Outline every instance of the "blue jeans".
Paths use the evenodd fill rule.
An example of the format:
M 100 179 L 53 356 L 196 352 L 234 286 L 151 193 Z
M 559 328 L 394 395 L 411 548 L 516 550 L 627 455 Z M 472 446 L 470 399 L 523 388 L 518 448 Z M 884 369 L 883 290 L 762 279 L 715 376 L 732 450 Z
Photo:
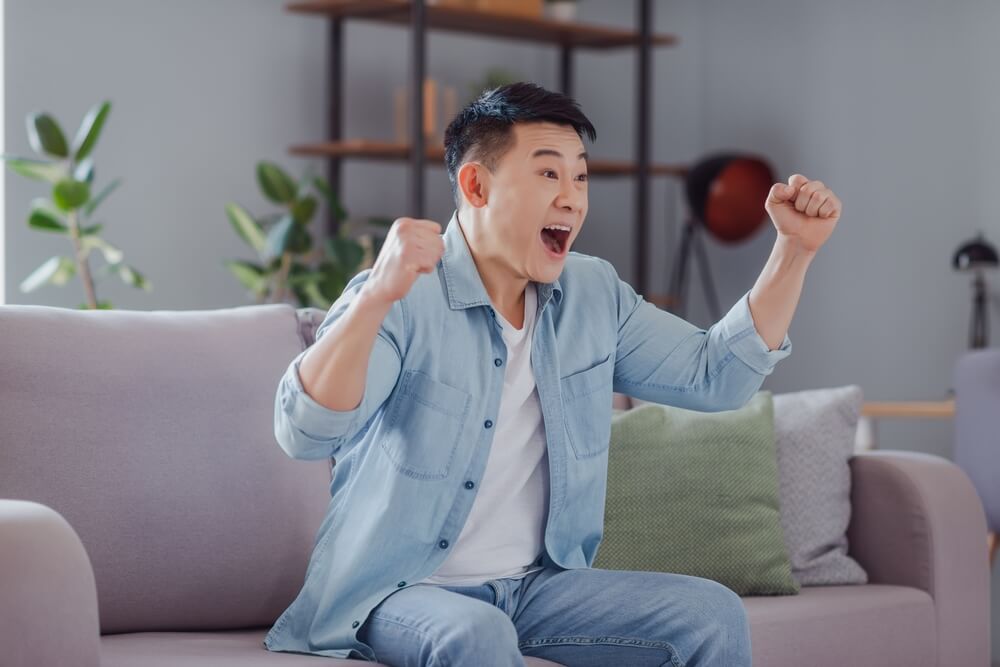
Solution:
M 572 667 L 591 666 L 743 667 L 751 664 L 749 623 L 740 597 L 715 581 L 691 576 L 656 572 L 547 568 L 518 579 L 495 579 L 478 586 L 416 585 L 394 592 L 376 606 L 360 629 L 359 638 L 373 648 L 377 660 L 392 667 L 524 666 L 523 655 L 543 658 Z

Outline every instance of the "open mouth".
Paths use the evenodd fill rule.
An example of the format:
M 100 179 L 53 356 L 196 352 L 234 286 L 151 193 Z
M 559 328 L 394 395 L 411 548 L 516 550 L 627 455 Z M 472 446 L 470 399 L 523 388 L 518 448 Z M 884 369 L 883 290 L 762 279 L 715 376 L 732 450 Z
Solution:
M 540 234 L 543 245 L 553 254 L 560 257 L 566 253 L 571 230 L 568 226 L 560 225 L 549 225 L 541 230 Z

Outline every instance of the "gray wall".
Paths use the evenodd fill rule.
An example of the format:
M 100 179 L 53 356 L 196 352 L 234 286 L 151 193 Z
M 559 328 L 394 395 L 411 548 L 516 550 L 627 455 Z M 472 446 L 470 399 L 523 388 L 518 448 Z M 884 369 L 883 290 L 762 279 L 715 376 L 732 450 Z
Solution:
M 654 159 L 682 163 L 713 150 L 749 150 L 768 156 L 783 180 L 796 171 L 829 183 L 845 202 L 843 220 L 811 268 L 790 335 L 795 348 L 764 386 L 781 391 L 858 383 L 872 401 L 945 398 L 954 361 L 965 347 L 970 305 L 969 280 L 949 269 L 952 250 L 979 228 L 1000 243 L 1000 227 L 990 186 L 999 180 L 1000 94 L 993 73 L 1000 58 L 1000 6 L 988 0 L 845 2 L 687 0 L 657 3 L 657 30 L 680 35 L 679 47 L 657 51 L 654 62 Z M 283 13 L 280 1 L 221 0 L 172 2 L 7 0 L 5 30 L 6 150 L 27 152 L 23 120 L 29 110 L 52 110 L 72 131 L 90 104 L 107 95 L 116 104 L 96 155 L 99 182 L 123 175 L 125 185 L 104 206 L 107 234 L 156 285 L 148 295 L 106 279 L 99 292 L 123 308 L 215 308 L 248 302 L 241 289 L 221 266 L 222 258 L 247 256 L 222 214 L 225 201 L 239 201 L 256 211 L 267 210 L 254 185 L 253 164 L 260 158 L 276 159 L 298 172 L 308 161 L 286 157 L 287 145 L 321 137 L 324 129 L 324 26 L 321 20 Z M 347 29 L 346 134 L 392 138 L 392 90 L 405 82 L 406 36 L 401 30 L 352 23 Z M 595 155 L 627 158 L 633 150 L 634 55 L 584 53 L 577 60 L 576 95 L 599 129 Z M 504 66 L 544 85 L 556 85 L 556 56 L 551 49 L 436 34 L 430 41 L 429 70 L 439 80 L 465 89 L 490 66 Z M 39 186 L 8 174 L 6 208 L 6 301 L 72 306 L 83 300 L 78 285 L 22 295 L 16 285 L 37 265 L 66 246 L 65 240 L 28 231 L 22 219 Z M 633 185 L 626 180 L 593 180 L 589 220 L 577 249 L 607 257 L 629 278 Z M 401 165 L 351 162 L 345 168 L 345 199 L 353 215 L 406 215 L 406 169 Z M 775 238 L 769 222 L 752 241 L 733 247 L 708 244 L 722 303 L 729 305 L 754 283 Z M 659 178 L 653 185 L 652 285 L 663 292 L 682 204 L 678 184 Z M 884 422 L 879 430 L 883 446 L 951 455 L 950 423 Z M 634 19 L 627 3 L 592 0 L 581 3 L 583 19 L 628 26 Z M 444 222 L 452 208 L 443 169 L 429 172 L 427 216 Z M 711 323 L 705 308 L 696 302 L 688 316 L 703 327 Z M 994 622 L 994 646 L 1000 646 L 1000 623 Z M 1000 583 L 994 582 L 993 601 L 1000 601 Z M 695 278 L 690 294 L 701 295 Z

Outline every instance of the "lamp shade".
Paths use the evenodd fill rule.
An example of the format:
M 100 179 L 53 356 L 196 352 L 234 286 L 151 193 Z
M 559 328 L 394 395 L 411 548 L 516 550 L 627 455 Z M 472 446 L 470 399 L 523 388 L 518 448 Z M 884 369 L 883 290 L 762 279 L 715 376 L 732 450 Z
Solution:
M 955 252 L 952 261 L 953 268 L 960 271 L 993 268 L 998 267 L 998 255 L 996 250 L 980 233 L 976 238 L 962 244 Z
M 722 153 L 703 158 L 689 170 L 685 179 L 685 189 L 689 205 L 694 215 L 716 239 L 729 243 L 739 242 L 752 236 L 767 218 L 764 205 L 774 181 L 773 171 L 765 161 L 754 156 L 731 153 Z

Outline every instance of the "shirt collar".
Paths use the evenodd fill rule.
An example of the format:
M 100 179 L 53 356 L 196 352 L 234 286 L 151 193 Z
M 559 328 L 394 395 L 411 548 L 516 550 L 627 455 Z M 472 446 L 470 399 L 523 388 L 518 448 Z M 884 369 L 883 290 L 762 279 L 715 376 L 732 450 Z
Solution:
M 441 260 L 441 264 L 450 307 L 455 310 L 478 306 L 490 306 L 491 302 L 485 288 L 460 225 L 457 210 L 452 216 L 443 234 L 445 249 Z M 551 298 L 555 298 L 557 304 L 561 302 L 562 290 L 558 279 L 551 283 L 536 283 L 538 302 L 540 308 L 545 306 Z

